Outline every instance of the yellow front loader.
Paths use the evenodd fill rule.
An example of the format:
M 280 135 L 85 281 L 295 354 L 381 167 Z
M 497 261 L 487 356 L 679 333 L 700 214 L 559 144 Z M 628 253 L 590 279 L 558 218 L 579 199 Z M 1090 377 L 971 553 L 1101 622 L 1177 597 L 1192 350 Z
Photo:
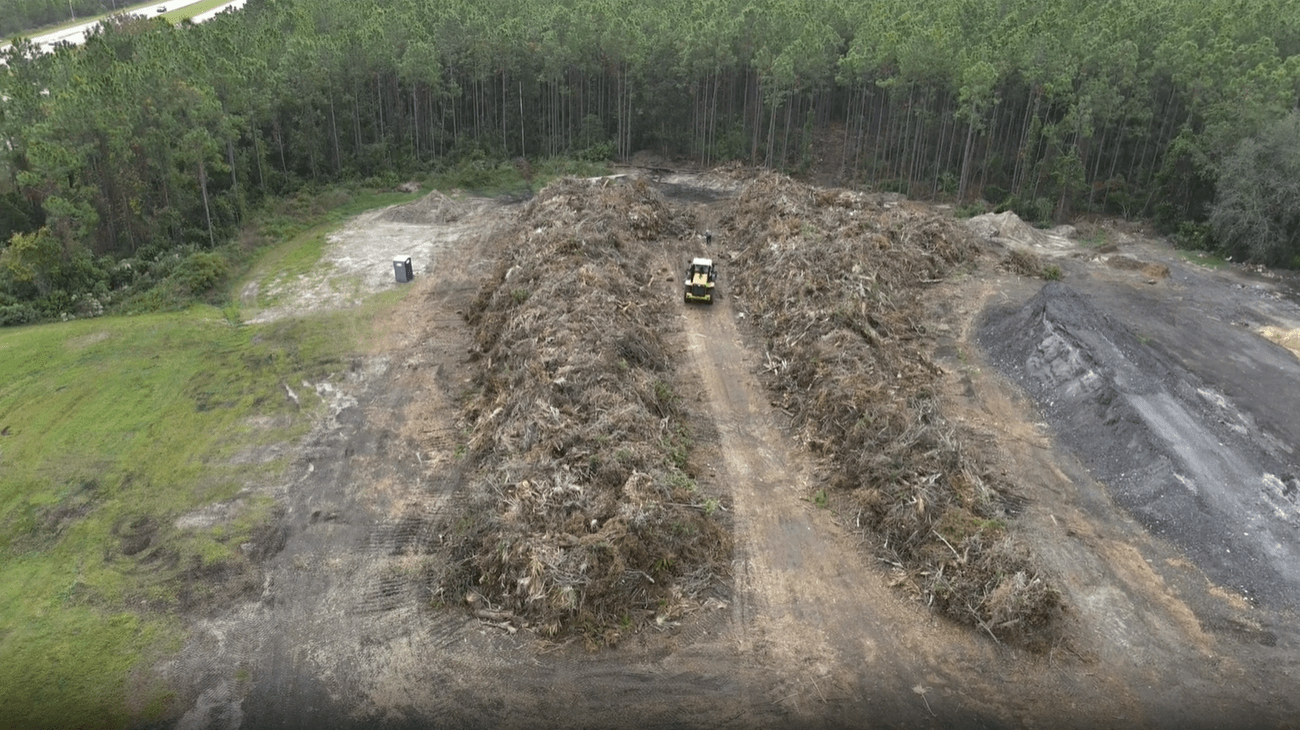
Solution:
M 688 268 L 686 274 L 684 299 L 686 303 L 696 302 L 713 303 L 714 299 L 717 275 L 717 270 L 711 259 L 705 258 L 694 258 Z

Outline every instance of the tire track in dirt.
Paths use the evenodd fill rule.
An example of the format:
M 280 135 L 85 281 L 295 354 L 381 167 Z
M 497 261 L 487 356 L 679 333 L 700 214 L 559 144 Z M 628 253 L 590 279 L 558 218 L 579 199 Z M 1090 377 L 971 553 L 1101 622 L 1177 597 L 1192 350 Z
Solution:
M 774 409 L 759 377 L 761 356 L 745 338 L 742 316 L 753 316 L 742 299 L 726 298 L 726 256 L 721 259 L 720 287 L 723 297 L 715 304 L 684 307 L 680 320 L 688 359 L 705 392 L 704 404 L 717 429 L 721 462 L 716 479 L 730 488 L 735 518 L 735 578 L 732 633 L 756 680 L 749 688 L 751 706 L 777 705 L 799 726 L 997 727 L 1050 726 L 1064 708 L 1072 720 L 1089 713 L 1103 726 L 1132 717 L 1128 692 L 1088 671 L 1083 679 L 1074 657 L 1026 655 L 945 620 L 891 587 L 893 574 L 875 564 L 855 533 L 851 515 L 843 518 L 809 501 L 819 479 L 813 457 L 781 430 L 782 413 Z M 692 256 L 707 254 L 686 243 L 664 265 L 676 272 Z M 680 299 L 680 280 L 662 295 Z
M 818 510 L 806 500 L 813 468 L 778 429 L 763 388 L 752 371 L 730 301 L 725 298 L 713 305 L 686 308 L 682 315 L 690 361 L 705 386 L 709 410 L 718 427 L 724 464 L 720 479 L 731 486 L 736 528 L 736 603 L 733 610 L 734 630 L 742 652 L 771 669 L 772 685 L 758 689 L 754 703 L 776 703 L 802 723 L 832 718 L 918 725 L 934 722 L 922 693 L 911 688 L 925 686 L 924 671 L 903 660 L 911 651 L 893 640 L 892 618 L 872 610 L 882 602 L 881 576 L 867 572 L 855 561 L 859 556 L 828 512 Z
M 223 653 L 226 676 L 234 676 L 236 663 L 252 668 L 249 686 L 233 691 L 209 679 L 199 688 L 209 692 L 202 715 L 211 720 L 223 707 L 241 709 L 245 727 L 406 727 L 527 728 L 548 724 L 650 728 L 691 727 L 714 717 L 718 727 L 772 726 L 770 706 L 750 710 L 735 700 L 754 682 L 733 647 L 724 642 L 725 622 L 716 615 L 692 616 L 681 628 L 598 656 L 538 642 L 523 631 L 515 635 L 467 616 L 457 607 L 431 611 L 422 572 L 437 559 L 441 518 L 458 498 L 462 436 L 454 424 L 457 397 L 470 385 L 470 334 L 461 316 L 477 292 L 478 272 L 488 271 L 492 221 L 483 220 L 477 237 L 465 241 L 434 277 L 418 278 L 374 348 L 393 357 L 382 377 L 369 380 L 340 422 L 321 435 L 320 457 L 355 450 L 339 463 L 321 463 L 287 491 L 291 517 L 320 509 L 320 517 L 295 532 L 272 566 L 271 602 L 221 622 L 222 635 L 246 637 Z M 394 434 L 381 450 L 353 443 L 384 431 Z M 336 494 L 338 504 L 321 505 L 322 493 Z M 400 474 L 390 467 L 404 459 Z
M 484 266 L 488 236 L 503 216 L 498 206 L 478 203 L 470 220 L 426 228 L 427 241 L 413 243 L 414 250 L 444 253 L 473 226 L 477 234 L 458 242 L 455 256 L 441 256 L 416 278 L 400 303 L 378 324 L 368 351 L 359 353 L 348 370 L 315 389 L 331 405 L 329 413 L 298 448 L 299 456 L 274 496 L 286 509 L 284 523 L 289 535 L 283 550 L 266 564 L 267 579 L 261 598 L 201 623 L 167 673 L 188 685 L 185 693 L 198 697 L 178 727 L 213 727 L 233 717 L 245 727 L 337 727 L 367 723 L 358 713 L 384 708 L 379 679 L 387 672 L 409 672 L 462 637 L 465 617 L 428 611 L 427 556 L 439 542 L 437 530 L 459 484 L 456 431 L 446 418 L 467 375 L 462 371 L 470 341 L 461 313 L 477 291 L 475 268 Z M 365 251 L 412 241 L 381 243 L 382 231 L 374 229 L 359 246 Z M 339 251 L 358 258 L 356 246 L 338 246 Z M 431 319 L 436 337 L 420 339 Z
M 732 509 L 736 548 L 731 611 L 697 611 L 675 626 L 626 638 L 619 647 L 592 654 L 479 622 L 458 609 L 430 611 L 422 559 L 437 558 L 439 517 L 457 497 L 459 432 L 453 417 L 470 369 L 468 331 L 460 316 L 490 258 L 491 227 L 509 216 L 482 208 L 478 236 L 456 241 L 430 277 L 421 274 L 386 326 L 377 329 L 369 380 L 337 383 L 355 402 L 332 425 L 301 444 L 302 466 L 282 489 L 292 533 L 284 551 L 268 565 L 269 580 L 261 600 L 204 621 L 168 676 L 187 678 L 192 709 L 183 727 L 387 727 L 523 728 L 550 725 L 593 727 L 1056 727 L 1195 726 L 1198 719 L 1226 716 L 1239 674 L 1223 664 L 1173 684 L 1156 681 L 1191 664 L 1144 662 L 1078 644 L 1088 660 L 1067 655 L 1028 656 L 940 618 L 887 585 L 893 576 L 857 545 L 852 523 L 807 500 L 818 479 L 812 455 L 785 434 L 757 373 L 761 351 L 744 338 L 745 301 L 725 298 L 712 307 L 689 306 L 664 326 L 682 339 L 684 380 L 702 392 L 699 415 L 717 431 L 707 434 L 710 479 Z M 661 283 L 650 294 L 681 302 L 679 273 L 691 254 L 685 243 L 665 242 Z M 1056 517 L 1086 523 L 1057 507 L 1047 515 L 1039 497 L 1024 509 L 1043 529 L 1043 542 L 1081 551 L 1058 536 Z M 1133 702 L 1135 695 L 1165 692 L 1149 708 L 1181 707 L 1192 688 L 1206 695 L 1167 723 Z M 711 196 L 685 199 L 715 231 L 724 202 Z M 1088 569 L 1083 587 L 1117 591 L 1108 572 Z M 1098 624 L 1109 646 L 1132 653 L 1122 634 Z M 1139 620 L 1129 624 L 1129 634 L 1160 624 Z M 1138 619 L 1155 608 L 1138 602 L 1130 613 Z M 1043 445 L 1043 475 L 1054 468 Z M 1152 647 L 1167 639 L 1139 636 Z M 1062 474 L 1063 495 L 1074 488 Z M 724 255 L 721 289 L 729 277 Z M 983 392 L 979 377 L 968 389 Z

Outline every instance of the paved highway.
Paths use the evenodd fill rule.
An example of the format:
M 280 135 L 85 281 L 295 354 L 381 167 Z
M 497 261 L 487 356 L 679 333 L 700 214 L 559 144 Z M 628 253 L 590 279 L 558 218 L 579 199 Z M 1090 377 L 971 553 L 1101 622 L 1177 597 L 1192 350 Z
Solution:
M 101 22 L 102 18 L 97 19 L 40 35 L 31 37 L 41 51 L 47 51 L 60 42 L 75 44 L 83 43 L 93 28 Z M 173 11 L 199 2 L 202 0 L 160 0 L 158 5 L 136 11 L 136 14 L 156 15 L 162 7 L 167 11 Z M 197 23 L 204 22 L 224 10 L 242 7 L 246 0 L 235 0 L 219 7 L 194 16 L 192 20 Z M 0 54 L 10 46 L 5 43 L 0 49 Z

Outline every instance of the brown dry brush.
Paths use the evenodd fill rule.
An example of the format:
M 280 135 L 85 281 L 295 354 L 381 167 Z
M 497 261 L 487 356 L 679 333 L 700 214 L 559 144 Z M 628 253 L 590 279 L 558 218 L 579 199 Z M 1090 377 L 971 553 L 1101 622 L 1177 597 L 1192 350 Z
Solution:
M 1022 276 L 1036 278 L 1043 274 L 1044 268 L 1041 257 L 1029 250 L 1021 248 L 1011 248 L 1001 262 L 1001 266 L 1005 270 Z
M 925 289 L 962 265 L 972 265 L 978 250 L 967 234 L 949 219 L 897 203 L 880 204 L 864 193 L 815 189 L 769 173 L 748 184 L 723 222 L 743 247 L 728 268 L 733 295 L 766 342 L 765 369 L 770 386 L 780 394 L 782 407 L 793 415 L 795 432 L 811 449 L 828 457 L 835 466 L 832 487 L 855 521 L 872 534 L 881 559 L 905 571 L 923 600 L 948 616 L 982 628 L 998 639 L 1015 639 L 1036 647 L 1051 639 L 1061 597 L 1030 554 L 1013 538 L 1003 505 L 1010 486 L 996 477 L 982 455 L 965 446 L 968 440 L 939 413 L 934 393 L 940 371 L 925 353 L 929 341 L 921 301 Z
M 654 620 L 669 620 L 686 610 L 730 565 L 730 536 L 720 518 L 689 476 L 690 435 L 675 388 L 675 364 L 660 327 L 673 320 L 672 303 L 648 296 L 661 238 L 685 235 L 691 222 L 673 217 L 661 196 L 643 184 L 611 180 L 564 179 L 551 184 L 526 206 L 509 234 L 508 254 L 467 315 L 475 333 L 480 369 L 475 393 L 461 413 L 470 436 L 466 458 L 477 465 L 468 509 L 450 523 L 455 563 L 441 585 L 448 597 L 463 593 L 486 603 L 490 615 L 509 617 L 550 637 L 579 632 L 600 643 L 615 640 L 620 631 Z

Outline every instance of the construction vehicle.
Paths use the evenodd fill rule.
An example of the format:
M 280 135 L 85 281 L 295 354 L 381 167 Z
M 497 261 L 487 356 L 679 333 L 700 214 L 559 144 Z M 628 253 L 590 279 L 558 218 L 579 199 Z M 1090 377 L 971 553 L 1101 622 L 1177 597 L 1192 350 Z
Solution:
M 700 302 L 710 304 L 714 302 L 717 273 L 717 269 L 710 258 L 693 258 L 688 268 L 686 274 L 684 299 L 685 303 Z

